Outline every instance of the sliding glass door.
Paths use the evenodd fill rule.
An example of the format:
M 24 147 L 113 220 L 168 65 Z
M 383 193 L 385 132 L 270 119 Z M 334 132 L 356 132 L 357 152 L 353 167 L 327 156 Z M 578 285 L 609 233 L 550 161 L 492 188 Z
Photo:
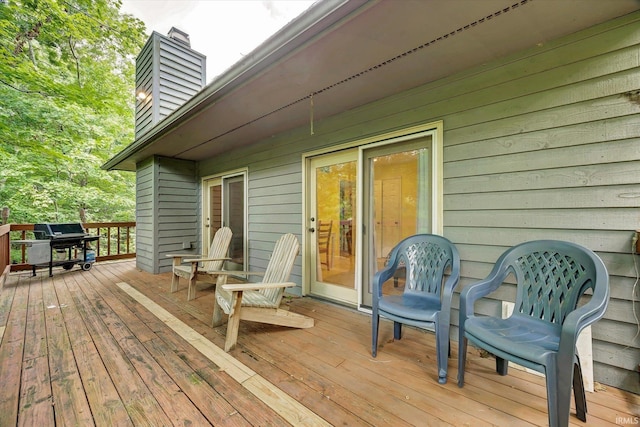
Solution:
M 417 233 L 442 233 L 442 209 L 441 122 L 426 126 L 369 139 L 335 152 L 319 153 L 305 157 L 305 275 L 306 291 L 313 295 L 367 309 L 372 305 L 371 280 L 374 274 L 384 266 L 391 250 L 403 239 Z M 384 286 L 384 292 L 401 292 L 405 280 L 400 274 Z
M 210 244 L 216 231 L 223 226 L 231 227 L 233 234 L 229 250 L 230 261 L 225 264 L 225 269 L 243 270 L 245 266 L 246 252 L 246 245 L 245 241 L 246 231 L 246 176 L 244 172 L 206 179 L 203 183 L 203 206 L 204 210 L 203 221 L 203 240 L 206 250 Z
M 362 305 L 371 307 L 372 299 L 370 285 L 373 274 L 384 266 L 391 250 L 403 239 L 415 233 L 431 233 L 431 190 L 432 186 L 431 175 L 431 136 L 426 136 L 416 140 L 364 149 L 362 158 L 363 164 L 364 216 L 367 226 L 363 228 L 363 280 Z M 395 277 L 389 292 L 399 291 L 403 282 L 403 277 Z

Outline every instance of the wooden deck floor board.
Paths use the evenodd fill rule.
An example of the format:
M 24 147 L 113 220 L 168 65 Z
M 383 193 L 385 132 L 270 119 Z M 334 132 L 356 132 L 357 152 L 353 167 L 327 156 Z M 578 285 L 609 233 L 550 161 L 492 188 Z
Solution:
M 53 403 L 47 345 L 47 335 L 41 283 L 33 283 L 29 288 L 29 294 L 25 333 L 25 343 L 23 357 L 20 396 L 20 424 L 26 426 L 53 424 L 54 418 Z
M 243 388 L 238 388 L 234 380 L 230 378 L 226 372 L 220 372 L 219 367 L 201 353 L 197 351 L 175 332 L 169 329 L 150 312 L 139 307 L 136 311 L 138 318 L 153 330 L 159 338 L 163 341 L 162 346 L 166 349 L 170 348 L 175 355 L 188 366 L 188 369 L 212 387 L 228 405 L 233 401 L 233 409 L 225 414 L 232 414 L 236 412 L 241 415 L 252 425 L 268 425 L 272 426 L 289 425 L 279 416 L 266 408 L 263 403 L 257 399 Z M 127 305 L 135 306 L 140 303 L 121 293 L 119 295 Z M 200 400 L 201 396 L 189 396 L 200 408 L 196 401 Z M 181 371 L 177 368 L 176 375 L 181 375 Z
M 9 312 L 6 318 L 6 325 L 0 349 L 0 375 L 2 379 L 3 391 L 0 395 L 0 412 L 7 421 L 8 425 L 17 425 L 20 393 L 20 386 L 22 369 L 18 368 L 22 366 L 24 348 L 29 287 L 17 284 L 5 285 L 1 291 L 12 295 L 11 302 L 8 306 Z
M 254 412 L 259 406 L 255 400 L 251 402 L 251 411 L 237 409 L 230 402 L 237 406 L 237 399 L 243 397 L 240 393 L 235 393 L 231 396 L 226 397 L 218 391 L 218 388 L 226 389 L 220 386 L 229 380 L 219 378 L 226 377 L 226 373 L 219 371 L 219 367 L 203 356 L 174 332 L 170 330 L 151 313 L 130 297 L 122 292 L 112 289 L 109 304 L 119 307 L 118 311 L 123 319 L 127 318 L 127 323 L 131 323 L 130 327 L 136 329 L 136 325 L 145 325 L 141 332 L 146 336 L 151 330 L 154 338 L 143 342 L 156 361 L 180 388 L 196 407 L 200 409 L 210 422 L 215 425 L 225 425 L 234 426 L 253 425 L 244 417 L 250 412 Z M 249 414 L 253 421 L 267 425 L 289 425 L 280 418 L 271 413 L 267 410 L 262 410 L 262 417 Z M 132 309 L 126 316 L 122 316 L 122 311 L 126 311 Z M 207 372 L 207 376 L 202 376 L 201 372 Z M 217 379 L 211 379 L 215 375 Z
M 206 425 L 213 420 L 208 421 L 199 408 L 190 401 L 187 393 L 170 373 L 165 370 L 159 362 L 160 358 L 155 358 L 145 344 L 158 338 L 129 308 L 113 295 L 112 290 L 104 288 L 100 283 L 93 283 L 89 286 L 85 286 L 84 291 L 94 303 L 94 310 L 104 319 L 107 326 L 140 377 L 174 425 Z M 211 391 L 209 387 L 203 387 L 201 393 L 206 394 Z M 226 418 L 221 417 L 215 420 L 221 424 Z M 202 408 L 211 414 L 210 408 Z M 194 375 L 194 382 L 200 383 Z M 172 366 L 166 362 L 164 366 Z
M 80 285 L 77 281 L 78 275 L 66 275 L 64 279 L 64 285 L 56 288 L 59 300 L 65 307 L 63 311 L 68 327 L 69 336 L 79 372 L 96 425 L 131 426 L 133 423 L 117 390 L 81 314 L 71 293 L 71 288 L 76 292 L 80 292 Z
M 385 396 L 394 398 L 388 403 L 393 407 L 410 406 L 409 414 L 414 407 L 452 425 L 461 425 L 472 422 L 476 425 L 490 425 L 497 421 L 505 425 L 512 424 L 520 420 L 499 412 L 492 413 L 490 421 L 481 417 L 483 406 L 471 401 L 460 402 L 460 396 L 437 384 L 434 364 L 430 364 L 424 368 L 430 370 L 427 376 L 421 366 L 415 369 L 415 356 L 409 364 L 396 359 L 386 364 L 383 356 L 379 360 L 371 357 L 368 346 L 364 347 L 357 341 L 346 339 L 343 334 L 334 335 L 328 334 L 322 327 L 305 330 L 309 335 L 318 336 L 325 342 L 319 346 L 343 360 L 341 370 L 348 372 L 351 377 L 347 381 L 356 381 L 369 391 L 382 390 L 381 399 Z M 350 331 L 360 339 L 370 327 L 362 317 L 348 324 Z M 394 392 L 389 392 L 386 386 L 390 383 L 395 383 Z M 405 336 L 402 342 L 411 343 L 411 338 Z M 412 330 L 413 335 L 424 335 L 420 332 Z M 375 368 L 377 374 L 371 375 Z
M 170 420 L 164 412 L 161 405 L 155 398 L 137 372 L 132 363 L 128 358 L 102 317 L 95 309 L 95 304 L 84 293 L 79 283 L 75 283 L 74 287 L 70 289 L 73 294 L 79 311 L 86 324 L 105 367 L 110 376 L 115 387 L 130 418 L 134 425 L 143 425 L 147 423 L 153 425 L 171 425 Z
M 186 301 L 186 283 L 175 293 L 169 293 L 170 274 L 154 275 L 138 271 L 132 261 L 109 263 L 97 263 L 89 272 L 55 270 L 53 279 L 43 270 L 34 278 L 27 272 L 10 276 L 0 292 L 0 372 L 0 427 L 20 425 L 46 426 L 67 423 L 83 425 L 175 425 L 190 422 L 194 425 L 291 425 L 277 411 L 287 409 L 267 394 L 275 390 L 332 425 L 393 426 L 405 425 L 454 426 L 464 425 L 547 426 L 545 379 L 512 368 L 506 378 L 496 374 L 494 360 L 469 353 L 465 388 L 457 388 L 457 347 L 453 345 L 447 385 L 437 384 L 434 334 L 405 327 L 403 340 L 393 341 L 391 322 L 381 324 L 378 358 L 371 358 L 371 316 L 311 298 L 295 298 L 288 302 L 288 309 L 314 317 L 316 325 L 309 329 L 293 329 L 241 321 L 238 347 L 228 354 L 221 351 L 227 326 L 209 327 L 213 303 L 213 289 L 203 284 L 195 300 Z M 615 426 L 620 419 L 633 419 L 640 411 L 640 396 L 607 387 L 587 395 L 589 409 L 587 425 L 571 414 L 571 426 Z M 154 303 L 160 312 L 151 311 L 117 284 L 123 282 Z M 231 375 L 225 369 L 235 366 L 244 366 Z
M 268 334 L 256 334 L 252 339 L 253 348 L 234 352 L 237 357 L 249 364 L 253 364 L 268 380 L 288 393 L 334 425 L 364 425 L 368 424 L 377 425 L 383 424 L 396 426 L 407 425 L 401 418 L 387 412 L 380 406 L 374 406 L 357 394 L 336 383 L 331 376 L 340 374 L 332 370 L 330 366 L 323 363 L 313 363 L 317 360 L 307 354 L 302 358 L 307 362 L 293 364 L 289 363 L 291 356 L 290 351 L 280 351 L 276 340 L 271 340 Z M 317 369 L 329 368 L 329 376 L 318 374 Z M 285 345 L 296 349 L 296 341 L 288 339 Z
M 93 419 L 87 398 L 82 385 L 80 376 L 72 349 L 62 311 L 56 292 L 56 285 L 63 284 L 62 280 L 56 278 L 51 286 L 43 285 L 43 299 L 46 324 L 47 344 L 49 359 L 49 372 L 53 397 L 53 401 L 56 424 L 65 425 L 78 425 L 89 426 L 94 425 Z

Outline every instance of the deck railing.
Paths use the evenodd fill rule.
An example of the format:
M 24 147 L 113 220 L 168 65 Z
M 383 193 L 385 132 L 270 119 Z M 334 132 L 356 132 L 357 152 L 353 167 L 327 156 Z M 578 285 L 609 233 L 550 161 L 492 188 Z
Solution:
M 135 258 L 136 254 L 135 233 L 136 222 L 101 222 L 99 223 L 87 223 L 83 225 L 88 234 L 102 237 L 91 244 L 92 248 L 96 253 L 96 261 Z M 0 274 L 10 267 L 10 271 L 28 270 L 32 268 L 28 262 L 26 249 L 24 245 L 11 247 L 10 240 L 26 240 L 34 238 L 33 234 L 34 224 L 8 224 L 0 227 Z
M 0 288 L 4 283 L 4 281 L 9 271 L 10 267 L 10 224 L 0 226 Z

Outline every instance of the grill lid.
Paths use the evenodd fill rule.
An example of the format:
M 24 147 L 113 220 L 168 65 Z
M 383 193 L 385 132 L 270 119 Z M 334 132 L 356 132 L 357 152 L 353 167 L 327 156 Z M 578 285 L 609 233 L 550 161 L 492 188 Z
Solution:
M 87 235 L 81 223 L 62 223 L 58 224 L 54 223 L 43 223 L 41 224 L 34 224 L 34 234 L 37 239 L 47 239 L 68 238 L 83 237 Z

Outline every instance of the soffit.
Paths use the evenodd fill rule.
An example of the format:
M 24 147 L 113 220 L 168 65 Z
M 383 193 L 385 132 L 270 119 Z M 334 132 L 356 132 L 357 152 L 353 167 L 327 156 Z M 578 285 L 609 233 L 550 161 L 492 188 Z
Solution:
M 238 147 L 257 143 L 279 133 L 304 125 L 309 125 L 311 112 L 311 94 L 313 94 L 313 115 L 315 123 L 322 119 L 411 88 L 443 78 L 464 70 L 540 44 L 631 12 L 639 7 L 637 0 L 572 0 L 554 1 L 532 0 L 525 1 L 501 0 L 465 1 L 383 0 L 363 4 L 347 17 L 325 29 L 252 77 L 239 84 L 231 84 L 185 111 L 159 134 L 111 168 L 135 170 L 135 163 L 153 155 L 199 161 Z

